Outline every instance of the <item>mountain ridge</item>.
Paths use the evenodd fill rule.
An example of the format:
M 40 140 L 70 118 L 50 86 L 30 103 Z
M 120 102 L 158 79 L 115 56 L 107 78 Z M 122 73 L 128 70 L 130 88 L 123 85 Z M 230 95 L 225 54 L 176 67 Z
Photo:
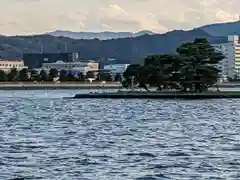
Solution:
M 114 39 L 132 37 L 136 37 L 141 36 L 146 34 L 148 35 L 161 34 L 159 33 L 155 33 L 151 31 L 147 30 L 143 30 L 138 32 L 133 33 L 131 32 L 113 32 L 109 31 L 97 32 L 76 32 L 61 30 L 57 30 L 52 32 L 46 33 L 46 34 L 59 37 L 61 36 L 76 39 L 96 39 L 103 40 Z M 204 25 L 199 27 L 193 28 L 192 30 L 196 29 L 200 29 L 213 36 L 222 37 L 222 36 L 235 35 L 240 35 L 240 20 L 236 21 L 228 22 L 222 22 Z M 166 33 L 162 33 L 162 34 L 166 34 L 169 32 L 164 32 Z
M 76 32 L 64 30 L 56 30 L 56 31 L 45 33 L 46 34 L 58 37 L 68 37 L 74 39 L 97 39 L 101 40 L 116 39 L 130 37 L 136 37 L 141 36 L 146 34 L 150 35 L 157 34 L 153 32 L 148 30 L 144 30 L 133 33 L 131 32 L 113 32 L 109 31 L 97 32 Z
M 192 41 L 196 38 L 206 38 L 212 43 L 221 43 L 227 41 L 226 37 L 215 37 L 207 33 L 201 29 L 194 29 L 188 31 L 180 30 L 176 30 L 162 34 L 146 35 L 135 37 L 128 37 L 124 38 L 103 40 L 95 39 L 91 40 L 87 39 L 83 40 L 73 39 L 66 37 L 57 37 L 45 34 L 40 35 L 22 36 L 13 36 L 9 37 L 5 36 L 0 36 L 0 58 L 5 59 L 20 59 L 23 53 L 38 53 L 42 52 L 42 47 L 44 47 L 43 52 L 53 52 L 51 53 L 65 52 L 67 44 L 67 52 L 80 52 L 80 59 L 87 59 L 96 60 L 108 58 L 114 58 L 120 61 L 128 60 L 132 63 L 142 63 L 144 57 L 154 54 L 165 54 L 176 53 L 175 49 L 183 43 Z

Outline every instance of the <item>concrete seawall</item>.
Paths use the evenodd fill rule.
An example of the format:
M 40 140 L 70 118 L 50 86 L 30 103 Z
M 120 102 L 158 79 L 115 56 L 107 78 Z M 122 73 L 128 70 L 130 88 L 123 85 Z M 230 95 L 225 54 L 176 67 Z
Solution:
M 121 88 L 121 83 L 111 82 L 105 84 L 104 87 L 98 82 L 90 83 L 75 82 L 73 83 L 66 82 L 62 83 L 38 83 L 28 82 L 24 83 L 20 82 L 0 82 L 0 90 L 33 90 L 50 89 L 48 90 L 55 89 L 98 89 L 102 88 L 107 89 L 116 89 Z M 240 88 L 240 83 L 226 83 L 218 85 L 218 88 Z
M 36 90 L 47 89 L 51 90 L 58 89 L 98 89 L 102 88 L 107 89 L 117 89 L 121 87 L 121 84 L 117 83 L 113 83 L 105 84 L 104 87 L 100 84 L 94 83 L 93 84 L 87 83 L 60 83 L 56 84 L 50 83 L 45 83 L 41 84 L 35 83 L 0 83 L 0 90 Z

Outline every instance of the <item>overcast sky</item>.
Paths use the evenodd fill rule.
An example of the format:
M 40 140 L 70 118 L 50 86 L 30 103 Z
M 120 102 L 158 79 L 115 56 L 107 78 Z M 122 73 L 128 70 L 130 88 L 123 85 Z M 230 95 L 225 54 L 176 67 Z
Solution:
M 0 34 L 10 35 L 21 34 L 31 34 L 40 33 L 57 30 L 86 31 L 137 31 L 145 29 L 151 30 L 157 32 L 164 32 L 168 30 L 179 29 L 190 29 L 202 25 L 217 22 L 224 22 L 237 20 L 239 16 L 238 14 L 240 2 L 239 0 L 0 0 Z

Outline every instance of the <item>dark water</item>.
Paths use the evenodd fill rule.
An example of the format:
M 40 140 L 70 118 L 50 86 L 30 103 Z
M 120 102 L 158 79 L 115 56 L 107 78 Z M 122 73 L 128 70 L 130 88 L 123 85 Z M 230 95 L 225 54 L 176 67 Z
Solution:
M 24 177 L 29 179 L 60 180 L 83 180 L 87 179 L 96 180 L 137 180 L 172 179 L 181 180 L 190 179 L 195 180 L 202 179 L 206 180 L 225 179 L 230 180 L 234 179 L 240 180 L 240 100 L 173 101 L 155 100 L 79 100 L 61 99 L 65 96 L 71 96 L 76 92 L 70 91 L 15 91 L 0 91 L 0 134 L 0 179 L 3 180 L 15 177 Z

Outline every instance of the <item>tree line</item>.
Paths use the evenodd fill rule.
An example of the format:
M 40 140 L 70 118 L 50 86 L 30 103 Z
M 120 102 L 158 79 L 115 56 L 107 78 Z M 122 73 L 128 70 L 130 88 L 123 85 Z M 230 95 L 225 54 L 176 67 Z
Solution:
M 185 43 L 178 47 L 175 54 L 170 54 L 154 55 L 146 57 L 145 61 L 143 66 L 137 65 L 130 65 L 124 73 L 123 76 L 124 76 L 123 87 L 130 88 L 132 84 L 132 77 L 134 86 L 142 87 L 149 91 L 149 87 L 156 87 L 160 92 L 164 89 L 170 89 L 179 91 L 190 92 L 203 92 L 207 91 L 209 87 L 216 83 L 219 77 L 221 71 L 218 67 L 219 62 L 225 57 L 220 52 L 216 52 L 214 48 L 205 38 L 194 39 L 194 42 Z
M 77 81 L 82 81 L 82 82 L 86 81 L 90 78 L 94 79 L 97 81 L 121 81 L 122 78 L 120 74 L 115 74 L 117 75 L 113 76 L 109 73 L 95 73 L 90 71 L 85 75 L 81 72 L 78 73 L 70 71 L 62 70 L 58 71 L 57 69 L 50 69 L 49 72 L 42 70 L 39 72 L 35 70 L 22 69 L 18 71 L 18 70 L 14 68 L 9 71 L 11 72 L 6 72 L 2 70 L 0 70 L 0 81 L 3 82 L 8 82 L 27 81 L 52 82 L 56 77 L 60 82 Z

